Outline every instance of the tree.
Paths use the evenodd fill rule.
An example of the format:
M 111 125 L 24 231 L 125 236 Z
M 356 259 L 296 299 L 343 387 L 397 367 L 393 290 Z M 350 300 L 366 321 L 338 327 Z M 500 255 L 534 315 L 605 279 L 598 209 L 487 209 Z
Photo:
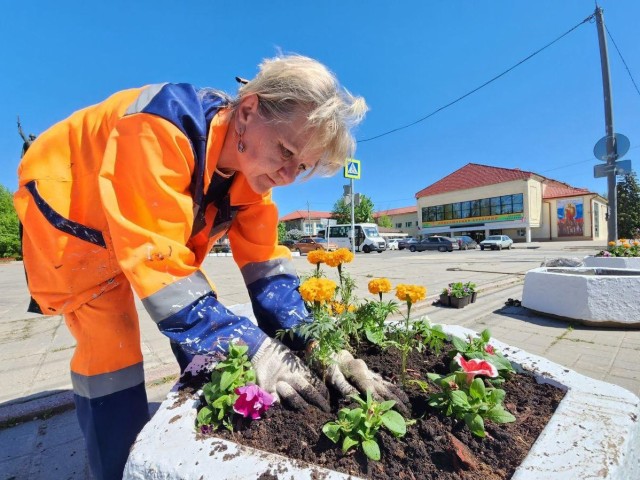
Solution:
M 283 222 L 279 222 L 277 227 L 278 231 L 278 242 L 280 243 L 285 240 L 287 240 L 286 224 Z
M 19 234 L 19 220 L 13 205 L 11 192 L 5 187 L 0 184 L 0 257 L 12 257 L 21 258 L 21 252 Z
M 378 226 L 386 228 L 392 228 L 393 226 L 391 219 L 388 215 L 383 215 L 378 218 Z
M 617 185 L 617 216 L 618 238 L 633 238 L 633 230 L 640 227 L 640 187 L 637 182 L 636 173 L 632 172 L 624 175 L 624 180 Z
M 355 223 L 372 223 L 373 219 L 374 203 L 365 195 L 359 194 L 359 204 L 355 206 L 354 213 Z M 346 203 L 344 198 L 342 196 L 334 205 L 331 215 L 331 218 L 336 220 L 338 224 L 347 224 L 351 223 L 351 205 Z

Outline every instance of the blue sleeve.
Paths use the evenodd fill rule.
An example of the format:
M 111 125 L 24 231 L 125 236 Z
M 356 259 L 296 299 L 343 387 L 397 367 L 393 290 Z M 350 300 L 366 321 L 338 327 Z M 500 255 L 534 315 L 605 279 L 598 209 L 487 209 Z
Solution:
M 299 281 L 297 275 L 285 273 L 257 279 L 247 286 L 255 315 L 261 328 L 269 335 L 273 337 L 278 329 L 288 330 L 302 322 L 313 320 L 298 291 Z M 298 350 L 303 349 L 305 345 L 305 339 L 296 336 L 293 340 L 289 340 L 288 336 L 283 340 L 292 348 Z
M 229 342 L 238 339 L 249 347 L 248 354 L 251 358 L 266 338 L 265 333 L 247 318 L 236 315 L 221 304 L 217 299 L 215 293 L 211 291 L 187 306 L 158 322 L 158 327 L 163 334 L 169 337 L 173 344 L 178 344 L 183 351 L 190 355 L 209 355 L 218 353 L 226 354 Z

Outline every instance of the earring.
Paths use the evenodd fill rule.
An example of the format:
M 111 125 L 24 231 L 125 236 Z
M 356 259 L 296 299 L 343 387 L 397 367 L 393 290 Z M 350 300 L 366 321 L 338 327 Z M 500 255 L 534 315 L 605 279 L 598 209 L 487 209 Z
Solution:
M 241 153 L 245 152 L 246 148 L 242 138 L 242 133 L 239 133 L 238 136 L 239 137 L 237 145 L 237 150 Z

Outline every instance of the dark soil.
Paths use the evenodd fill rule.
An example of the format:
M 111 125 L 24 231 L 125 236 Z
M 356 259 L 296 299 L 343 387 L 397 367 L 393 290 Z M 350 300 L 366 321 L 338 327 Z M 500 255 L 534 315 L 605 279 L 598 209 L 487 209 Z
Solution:
M 232 434 L 225 430 L 215 431 L 212 435 L 261 450 L 272 452 L 359 477 L 375 479 L 509 479 L 518 467 L 564 396 L 563 391 L 550 385 L 537 383 L 533 377 L 526 374 L 514 375 L 501 386 L 506 391 L 505 408 L 515 415 L 517 422 L 499 425 L 485 420 L 486 438 L 474 437 L 463 422 L 441 416 L 427 406 L 425 394 L 417 387 L 410 386 L 405 390 L 411 401 L 412 418 L 417 419 L 417 423 L 409 427 L 406 435 L 398 440 L 382 428 L 378 435 L 382 458 L 380 462 L 370 461 L 360 450 L 352 449 L 346 455 L 322 433 L 322 427 L 326 422 L 335 420 L 338 409 L 348 405 L 349 401 L 332 394 L 333 413 L 326 413 L 314 408 L 297 411 L 286 410 L 278 404 L 271 408 L 262 420 L 238 422 L 238 430 Z M 394 381 L 399 370 L 400 356 L 396 350 L 383 352 L 372 346 L 360 350 L 356 356 L 365 360 L 369 367 L 389 380 Z M 448 373 L 449 357 L 445 351 L 438 355 L 412 353 L 408 363 L 408 374 L 416 378 L 425 379 L 427 372 Z M 202 379 L 194 378 L 189 380 L 183 379 L 185 386 L 182 393 L 191 394 L 201 387 Z

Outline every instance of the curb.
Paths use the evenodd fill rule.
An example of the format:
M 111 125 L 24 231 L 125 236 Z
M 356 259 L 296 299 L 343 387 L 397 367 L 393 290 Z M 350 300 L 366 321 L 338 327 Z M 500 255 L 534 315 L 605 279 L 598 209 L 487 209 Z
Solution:
M 48 394 L 42 394 L 39 397 L 24 401 L 18 399 L 10 401 L 0 406 L 0 430 L 12 427 L 17 424 L 39 419 L 45 419 L 57 414 L 63 413 L 70 410 L 75 409 L 73 390 L 59 390 Z M 177 367 L 173 364 L 165 364 L 160 366 L 153 368 L 145 372 L 145 386 L 149 388 L 166 377 L 175 375 Z

